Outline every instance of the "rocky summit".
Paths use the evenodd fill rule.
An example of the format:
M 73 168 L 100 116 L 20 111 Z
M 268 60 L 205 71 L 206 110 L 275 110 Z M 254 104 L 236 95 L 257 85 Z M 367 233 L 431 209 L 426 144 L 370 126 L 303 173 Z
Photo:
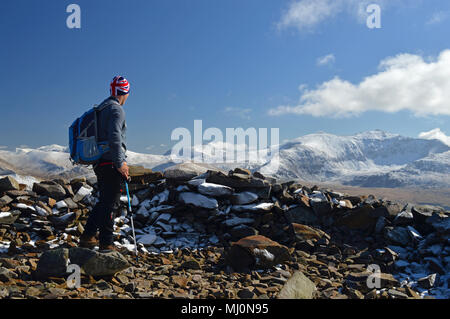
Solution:
M 139 167 L 131 167 L 130 195 L 139 257 L 136 261 L 130 217 L 127 213 L 127 197 L 124 193 L 114 215 L 115 226 L 114 238 L 117 251 L 99 251 L 97 246 L 93 250 L 77 247 L 89 213 L 98 200 L 98 191 L 95 178 L 57 179 L 35 182 L 32 187 L 18 183 L 11 175 L 0 179 L 0 298 L 245 298 L 294 299 L 298 298 L 363 299 L 450 298 L 450 212 L 438 207 L 426 205 L 403 205 L 370 196 L 350 196 L 314 186 L 301 185 L 294 181 L 281 183 L 260 173 L 238 168 L 228 172 L 216 170 L 194 170 L 190 165 L 179 165 L 162 173 Z M 79 287 L 68 283 L 73 274 L 71 265 L 79 266 Z

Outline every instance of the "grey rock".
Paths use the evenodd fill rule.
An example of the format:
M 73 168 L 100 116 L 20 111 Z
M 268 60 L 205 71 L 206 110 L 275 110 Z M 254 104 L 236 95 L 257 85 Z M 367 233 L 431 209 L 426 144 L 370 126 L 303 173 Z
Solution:
M 4 267 L 0 267 L 0 281 L 5 283 L 14 278 L 16 278 L 18 277 L 16 273 Z
M 436 282 L 436 274 L 431 274 L 431 275 L 421 278 L 417 281 L 419 286 L 425 289 L 429 289 L 433 288 Z
M 198 186 L 198 192 L 202 194 L 207 196 L 218 197 L 229 196 L 233 194 L 234 190 L 231 188 L 227 186 L 210 183 L 203 183 Z
M 212 169 L 208 166 L 204 165 L 200 165 L 192 163 L 183 163 L 167 168 L 164 172 L 164 177 L 168 179 L 179 181 L 186 181 L 190 180 L 195 177 L 207 172 L 208 169 Z
M 316 224 L 320 221 L 315 212 L 310 208 L 299 206 L 286 211 L 285 215 L 288 220 L 290 223 L 307 224 L 307 225 Z
M 67 267 L 69 263 L 69 249 L 65 248 L 58 248 L 60 249 L 49 250 L 45 251 L 41 256 L 38 262 L 37 267 L 35 274 L 38 279 L 45 279 L 49 277 L 62 277 L 66 275 L 67 271 Z
M 258 196 L 255 194 L 251 192 L 240 192 L 242 193 L 237 193 L 232 196 L 231 199 L 231 203 L 235 205 L 244 205 L 253 203 L 258 200 Z
M 394 289 L 389 289 L 388 291 L 388 295 L 396 299 L 408 299 L 408 295 L 402 292 L 398 291 Z
M 0 198 L 0 207 L 6 206 L 7 205 L 13 201 L 14 200 L 7 195 L 4 195 L 4 196 Z
M 255 228 L 245 225 L 241 225 L 243 224 L 234 227 L 229 231 L 232 236 L 234 240 L 236 240 L 249 236 L 257 235 L 259 233 L 258 232 Z
M 52 215 L 48 216 L 48 220 L 51 221 L 54 226 L 57 227 L 62 228 L 60 227 L 65 227 L 76 219 L 76 215 L 74 212 L 70 212 L 61 216 L 54 216 Z
M 60 185 L 56 183 L 51 183 L 53 184 L 47 183 L 34 183 L 33 186 L 33 191 L 40 195 L 48 196 L 55 199 L 56 200 L 61 200 L 65 198 L 66 194 L 66 192 L 64 188 Z
M 20 189 L 19 184 L 14 178 L 10 176 L 6 176 L 6 177 L 0 179 L 0 192 L 4 192 L 12 190 L 18 190 Z
M 396 227 L 390 230 L 388 226 L 386 229 L 385 227 L 385 233 L 384 235 L 386 239 L 390 241 L 394 244 L 397 244 L 401 246 L 408 246 L 411 242 L 411 238 L 409 234 L 408 229 L 403 227 Z
M 22 213 L 18 210 L 12 210 L 14 211 L 6 212 L 0 212 L 0 224 L 13 224 L 17 219 L 20 215 Z
M 218 208 L 218 203 L 215 199 L 207 197 L 203 195 L 189 192 L 184 192 L 179 195 L 179 201 L 184 204 L 188 205 L 192 205 L 196 207 L 208 209 L 214 209 Z
M 413 219 L 413 215 L 411 212 L 403 211 L 402 210 L 394 219 L 393 224 L 397 226 L 404 226 L 411 225 L 414 223 Z
M 378 233 L 382 233 L 383 229 L 388 225 L 389 221 L 384 217 L 380 216 L 377 221 L 375 227 L 375 231 L 378 235 Z
M 280 299 L 312 299 L 314 294 L 317 289 L 314 283 L 300 271 L 296 271 L 286 283 L 283 287 L 276 298 Z
M 97 252 L 84 248 L 80 248 L 76 247 L 70 249 L 69 254 L 71 263 L 75 263 L 81 267 L 85 274 L 93 276 L 106 276 L 113 275 L 118 272 L 122 271 L 130 266 L 125 257 L 116 251 L 101 252 Z
M 61 248 L 53 250 L 49 250 L 43 253 L 39 260 L 35 274 L 40 279 L 44 279 L 50 277 L 65 277 L 67 274 L 67 267 L 69 264 L 75 264 L 81 267 L 82 273 L 93 276 L 106 276 L 113 275 L 118 272 L 127 268 L 129 265 L 125 258 L 118 252 L 113 251 L 109 252 L 96 252 L 89 249 L 75 247 L 77 248 Z

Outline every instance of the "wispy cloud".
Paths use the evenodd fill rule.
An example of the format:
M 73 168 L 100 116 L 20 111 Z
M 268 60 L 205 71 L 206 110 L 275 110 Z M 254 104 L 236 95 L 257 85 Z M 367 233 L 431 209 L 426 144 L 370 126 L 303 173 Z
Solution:
M 277 24 L 278 29 L 281 30 L 289 28 L 295 28 L 300 31 L 310 31 L 322 23 L 337 16 L 342 13 L 346 13 L 352 15 L 358 21 L 361 23 L 365 22 L 367 18 L 367 7 L 371 4 L 378 4 L 383 9 L 387 7 L 387 5 L 393 5 L 403 2 L 400 0 L 343 0 L 293 0 L 284 11 L 280 20 Z
M 432 139 L 436 139 L 441 141 L 447 145 L 450 146 L 450 136 L 448 136 L 443 132 L 442 132 L 440 128 L 437 128 L 427 132 L 423 132 L 419 134 L 419 138 L 428 139 L 428 140 Z
M 421 56 L 409 54 L 400 54 L 394 57 L 390 57 L 380 62 L 379 67 L 379 72 L 367 77 L 359 83 L 355 84 L 337 77 L 329 81 L 322 83 L 315 89 L 306 89 L 302 91 L 298 105 L 282 105 L 268 111 L 273 116 L 287 114 L 307 114 L 317 117 L 347 117 L 356 116 L 368 111 L 378 111 L 392 113 L 407 110 L 417 116 L 438 115 L 450 115 L 450 56 L 450 50 L 444 50 L 436 59 L 426 60 Z
M 250 114 L 252 111 L 252 109 L 248 108 L 227 107 L 226 107 L 224 110 L 225 113 L 233 115 L 239 117 L 243 119 L 249 120 L 250 118 Z
M 323 66 L 331 64 L 333 64 L 335 61 L 336 60 L 334 54 L 328 54 L 328 55 L 321 57 L 320 56 L 317 60 L 317 65 L 319 66 Z
M 449 12 L 447 11 L 438 11 L 433 14 L 426 23 L 428 25 L 433 25 L 438 24 L 446 20 L 449 16 Z

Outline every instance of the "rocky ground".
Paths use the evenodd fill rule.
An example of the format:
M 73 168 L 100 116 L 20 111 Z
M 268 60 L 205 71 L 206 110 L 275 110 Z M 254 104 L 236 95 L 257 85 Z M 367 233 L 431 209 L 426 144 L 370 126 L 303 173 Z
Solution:
M 292 182 L 283 183 L 239 168 L 229 172 L 193 170 L 191 166 L 180 165 L 160 173 L 133 166 L 130 187 L 139 258 L 136 262 L 130 219 L 126 212 L 127 198 L 123 195 L 115 216 L 115 244 L 120 252 L 101 252 L 77 247 L 88 214 L 97 200 L 96 179 L 53 180 L 37 183 L 30 189 L 9 177 L 0 179 L 0 298 L 330 298 L 334 299 L 423 298 L 450 298 L 450 231 L 449 212 L 439 207 L 404 205 L 367 196 L 351 196 L 316 187 L 311 188 Z M 71 288 L 69 265 L 81 266 L 80 288 Z

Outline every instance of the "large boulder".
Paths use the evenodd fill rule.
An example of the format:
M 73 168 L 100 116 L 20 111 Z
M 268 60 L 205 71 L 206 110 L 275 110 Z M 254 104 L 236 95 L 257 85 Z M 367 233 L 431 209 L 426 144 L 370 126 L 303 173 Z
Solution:
M 253 269 L 267 269 L 284 262 L 290 259 L 290 253 L 288 248 L 266 237 L 259 235 L 255 235 L 253 236 L 245 237 L 234 243 L 232 245 L 226 257 L 227 262 L 234 270 Z
M 101 252 L 97 252 L 84 248 L 71 248 L 69 252 L 70 261 L 72 264 L 76 264 L 80 266 L 82 270 L 85 274 L 93 276 L 108 276 L 112 275 L 129 267 L 129 264 L 123 255 L 116 251 Z
M 314 293 L 317 289 L 314 283 L 300 271 L 296 271 L 291 277 L 285 284 L 277 296 L 278 299 L 313 299 Z
M 120 253 L 115 251 L 103 252 L 98 252 L 84 248 L 74 247 L 76 248 L 60 248 L 44 252 L 41 256 L 38 262 L 35 274 L 38 279 L 45 279 L 49 277 L 65 277 L 67 274 L 67 268 L 69 264 L 74 264 L 79 265 L 83 274 L 94 276 L 109 276 L 127 268 L 130 266 L 125 258 Z

